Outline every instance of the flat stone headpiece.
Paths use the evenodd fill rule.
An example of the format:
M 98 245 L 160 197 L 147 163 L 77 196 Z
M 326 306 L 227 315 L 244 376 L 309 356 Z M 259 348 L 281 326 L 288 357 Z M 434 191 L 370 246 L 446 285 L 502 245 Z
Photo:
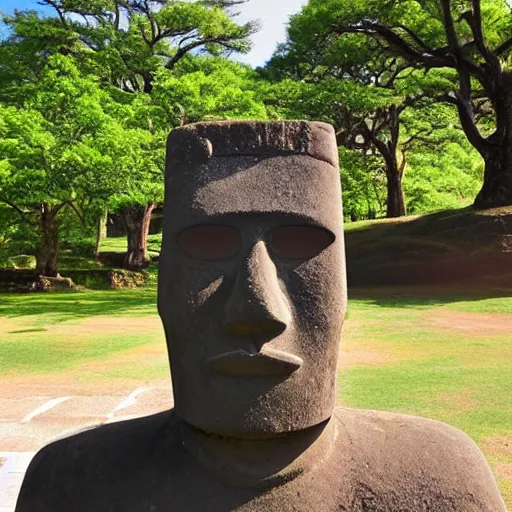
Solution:
M 210 158 L 236 156 L 256 156 L 263 157 L 267 156 L 306 155 L 328 163 L 338 169 L 338 151 L 333 127 L 327 123 L 304 121 L 220 121 L 214 122 L 197 123 L 174 129 L 169 136 L 167 146 L 167 157 L 174 160 L 187 160 L 191 162 L 206 163 Z

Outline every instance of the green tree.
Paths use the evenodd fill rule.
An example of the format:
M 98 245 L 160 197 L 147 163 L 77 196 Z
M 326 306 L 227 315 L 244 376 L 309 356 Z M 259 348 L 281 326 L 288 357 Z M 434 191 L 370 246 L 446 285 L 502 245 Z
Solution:
M 382 167 L 381 159 L 370 153 L 366 154 L 360 151 L 341 147 L 339 152 L 340 162 L 340 173 L 343 192 L 343 209 L 346 219 L 352 221 L 367 219 L 374 219 L 385 214 L 386 210 L 386 177 Z
M 52 7 L 57 16 L 53 18 L 42 18 L 33 12 L 19 11 L 13 16 L 4 18 L 12 34 L 0 47 L 0 57 L 6 56 L 0 67 L 0 85 L 5 84 L 5 89 L 15 90 L 21 80 L 32 80 L 46 64 L 48 56 L 56 54 L 72 55 L 84 74 L 97 74 L 101 83 L 117 101 L 132 103 L 125 95 L 136 95 L 135 115 L 130 117 L 132 128 L 147 130 L 158 140 L 162 140 L 162 126 L 159 121 L 172 119 L 179 124 L 175 116 L 159 117 L 158 107 L 153 108 L 151 98 L 146 103 L 138 97 L 142 94 L 151 97 L 157 79 L 164 72 L 171 72 L 185 59 L 193 54 L 204 53 L 216 56 L 224 56 L 233 52 L 246 52 L 250 46 L 248 37 L 258 28 L 254 23 L 237 24 L 232 9 L 244 1 L 236 0 L 198 0 L 194 1 L 174 0 L 139 1 L 135 0 L 96 0 L 90 3 L 79 0 L 41 0 L 40 4 Z M 133 175 L 141 177 L 140 185 L 128 187 L 118 198 L 122 198 L 122 212 L 128 232 L 128 252 L 126 260 L 131 268 L 143 266 L 145 258 L 147 230 L 154 205 L 161 197 L 160 186 L 153 197 L 148 192 L 156 190 L 152 185 L 156 178 L 163 185 L 162 171 L 157 178 L 151 172 Z M 134 200 L 132 207 L 124 201 L 131 196 Z M 13 59 L 20 52 L 24 53 L 20 59 Z M 180 89 L 181 84 L 175 81 L 172 85 Z
M 249 66 L 230 61 L 222 58 L 210 57 L 191 57 L 173 71 L 161 70 L 156 77 L 153 94 L 153 103 L 160 108 L 164 115 L 166 126 L 179 126 L 189 123 L 210 120 L 247 119 L 265 119 L 268 114 L 259 92 L 258 76 Z
M 274 95 L 277 104 L 288 103 L 283 108 L 294 111 L 287 115 L 319 118 L 331 122 L 335 127 L 339 146 L 358 150 L 365 154 L 376 154 L 383 160 L 387 188 L 386 213 L 388 217 L 398 217 L 406 214 L 406 203 L 403 191 L 403 179 L 407 161 L 405 148 L 412 148 L 411 134 L 416 138 L 414 130 L 409 130 L 406 124 L 411 108 L 416 114 L 420 107 L 432 108 L 424 99 L 439 94 L 447 79 L 442 73 L 432 73 L 427 77 L 422 73 L 410 73 L 402 60 L 383 54 L 361 34 L 337 34 L 332 27 L 344 20 L 352 20 L 354 2 L 346 0 L 319 2 L 312 0 L 300 13 L 292 17 L 289 25 L 287 42 L 279 47 L 263 74 L 273 80 L 289 79 L 291 83 L 283 84 Z M 436 123 L 426 128 L 427 132 L 438 129 Z
M 117 105 L 118 111 L 115 115 L 124 119 L 123 126 L 118 126 L 97 143 L 105 153 L 111 155 L 113 168 L 117 176 L 123 179 L 117 182 L 116 192 L 111 195 L 107 203 L 108 210 L 118 212 L 121 216 L 126 229 L 128 246 L 125 258 L 125 268 L 140 269 L 147 264 L 147 238 L 149 231 L 151 215 L 157 203 L 163 201 L 164 180 L 163 176 L 165 140 L 168 130 L 159 128 L 158 118 L 162 113 L 150 104 L 148 94 L 129 95 L 129 102 L 123 105 Z
M 434 147 L 432 146 L 411 152 L 408 161 L 408 178 L 405 184 L 405 192 L 407 196 L 410 214 L 415 214 L 446 209 L 467 207 L 471 204 L 480 187 L 483 173 L 483 166 L 478 154 L 467 141 L 457 143 L 446 141 Z
M 512 8 L 505 0 L 403 0 L 391 2 L 384 0 L 352 1 L 350 10 L 346 10 L 328 26 L 332 38 L 347 35 L 364 35 L 379 55 L 395 60 L 409 71 L 420 70 L 425 73 L 440 69 L 451 75 L 444 92 L 437 98 L 456 106 L 462 127 L 468 140 L 484 160 L 485 168 L 483 185 L 474 203 L 477 208 L 512 204 L 512 35 Z M 310 0 L 311 10 L 327 11 L 340 5 L 340 0 Z
M 335 127 L 338 145 L 345 148 L 360 151 L 362 159 L 349 159 L 350 163 L 349 168 L 355 170 L 354 162 L 373 162 L 367 166 L 367 173 L 378 169 L 383 171 L 379 177 L 369 177 L 363 181 L 373 185 L 376 179 L 381 183 L 383 176 L 386 189 L 385 200 L 386 217 L 398 217 L 406 214 L 406 202 L 403 190 L 403 180 L 407 163 L 407 155 L 418 143 L 430 137 L 434 143 L 443 131 L 443 138 L 456 136 L 441 129 L 446 116 L 427 115 L 431 106 L 423 97 L 423 93 L 417 92 L 396 91 L 371 85 L 365 85 L 353 79 L 343 79 L 327 76 L 311 82 L 286 79 L 268 88 L 264 96 L 270 115 L 278 117 L 316 119 L 331 123 Z M 453 116 L 455 112 L 447 112 Z M 420 125 L 418 118 L 422 120 Z
M 70 58 L 58 55 L 51 58 L 39 79 L 19 88 L 19 105 L 0 106 L 0 201 L 15 210 L 23 221 L 28 224 L 38 233 L 37 270 L 41 275 L 57 276 L 60 235 L 59 217 L 64 208 L 69 208 L 82 217 L 88 206 L 93 202 L 107 197 L 115 190 L 117 177 L 112 172 L 112 159 L 96 145 L 96 137 L 110 133 L 115 124 L 105 110 L 108 98 L 94 78 L 81 76 Z

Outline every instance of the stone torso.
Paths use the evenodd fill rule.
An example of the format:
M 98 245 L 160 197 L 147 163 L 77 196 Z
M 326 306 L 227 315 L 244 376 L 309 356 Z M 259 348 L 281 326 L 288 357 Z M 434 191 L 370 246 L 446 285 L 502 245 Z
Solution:
M 209 511 L 213 512 L 294 511 L 413 512 L 504 512 L 505 508 L 494 485 L 490 471 L 475 445 L 460 432 L 437 422 L 393 414 L 336 409 L 336 439 L 328 459 L 314 470 L 276 487 L 257 489 L 235 487 L 204 470 L 182 446 L 179 423 L 171 412 L 95 429 L 50 445 L 40 452 L 31 466 L 24 484 L 16 512 L 80 512 L 101 511 L 118 512 Z

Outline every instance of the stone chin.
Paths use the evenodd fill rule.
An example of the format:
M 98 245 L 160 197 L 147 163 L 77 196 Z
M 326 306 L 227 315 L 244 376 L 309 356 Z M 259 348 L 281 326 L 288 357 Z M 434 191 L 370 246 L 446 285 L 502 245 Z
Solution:
M 255 377 L 252 379 L 265 380 L 257 385 L 253 382 L 248 390 L 246 380 L 239 377 L 217 376 L 209 381 L 208 389 L 201 393 L 201 406 L 208 400 L 207 415 L 203 407 L 194 407 L 189 400 L 194 398 L 189 395 L 185 397 L 180 393 L 179 385 L 174 377 L 176 398 L 175 412 L 185 422 L 205 432 L 222 436 L 243 439 L 257 439 L 274 437 L 291 432 L 303 430 L 321 423 L 331 417 L 335 404 L 335 380 L 316 383 L 321 387 L 316 389 L 307 380 L 301 382 L 299 376 L 276 383 L 275 379 Z

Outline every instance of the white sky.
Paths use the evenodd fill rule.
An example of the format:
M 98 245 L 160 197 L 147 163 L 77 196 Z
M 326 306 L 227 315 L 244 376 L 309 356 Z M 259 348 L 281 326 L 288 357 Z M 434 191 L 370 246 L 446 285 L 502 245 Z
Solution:
M 246 3 L 234 8 L 241 13 L 235 20 L 239 23 L 246 22 L 252 20 L 259 20 L 261 24 L 261 30 L 252 37 L 253 47 L 251 52 L 246 55 L 236 56 L 236 59 L 249 64 L 254 67 L 264 65 L 266 61 L 270 59 L 276 47 L 277 43 L 284 42 L 286 37 L 286 27 L 290 15 L 299 12 L 302 6 L 306 4 L 308 0 L 250 0 Z

